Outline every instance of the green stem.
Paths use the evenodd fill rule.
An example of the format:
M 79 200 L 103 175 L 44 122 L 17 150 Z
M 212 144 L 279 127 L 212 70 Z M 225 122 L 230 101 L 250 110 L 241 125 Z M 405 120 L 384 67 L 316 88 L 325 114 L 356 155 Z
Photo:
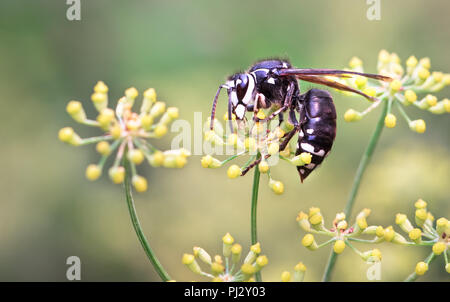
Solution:
M 387 100 L 385 100 L 385 103 L 375 129 L 374 133 L 373 133 L 365 152 L 362 157 L 360 161 L 358 169 L 356 173 L 350 195 L 344 210 L 345 215 L 348 219 L 351 212 L 353 208 L 357 193 L 359 189 L 363 175 L 373 154 L 375 148 L 379 140 L 382 130 L 384 126 L 384 120 L 387 114 L 388 104 Z M 332 250 L 322 279 L 325 282 L 330 281 L 331 276 L 336 260 L 337 254 Z
M 126 198 L 129 211 L 132 222 L 134 229 L 143 248 L 147 256 L 160 277 L 164 281 L 168 281 L 172 279 L 167 272 L 163 267 L 157 258 L 149 244 L 140 224 L 136 211 L 134 201 L 132 195 L 129 177 L 130 175 L 130 170 L 128 161 L 124 157 L 124 164 L 126 171 L 124 186 L 126 194 Z
M 416 280 L 419 276 L 414 271 L 412 274 L 407 277 L 404 281 L 405 282 L 412 282 Z M 425 260 L 424 262 L 428 265 L 436 258 L 436 255 L 432 252 Z
M 251 241 L 252 245 L 256 244 L 258 242 L 257 237 L 257 206 L 258 196 L 260 177 L 260 172 L 258 168 L 259 167 L 255 167 L 254 172 L 253 185 L 252 192 L 251 213 Z M 261 274 L 260 272 L 255 273 L 256 281 L 260 282 L 262 281 Z

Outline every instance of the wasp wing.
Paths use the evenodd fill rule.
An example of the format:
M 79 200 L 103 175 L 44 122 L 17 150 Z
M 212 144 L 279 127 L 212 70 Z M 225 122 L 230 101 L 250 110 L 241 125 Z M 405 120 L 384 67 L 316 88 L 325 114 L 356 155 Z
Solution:
M 378 80 L 383 81 L 392 81 L 392 78 L 385 76 L 377 74 L 362 73 L 360 72 L 342 70 L 328 69 L 305 69 L 288 68 L 279 70 L 279 76 L 286 76 L 290 75 L 297 76 L 305 75 L 324 76 L 347 77 L 350 75 L 357 75 Z
M 294 76 L 301 80 L 323 85 L 334 88 L 340 90 L 347 91 L 358 94 L 366 98 L 371 101 L 376 101 L 377 99 L 366 94 L 356 89 L 350 87 L 341 83 L 340 83 L 325 77 L 328 76 L 332 76 L 342 78 L 348 78 L 352 75 L 357 75 L 382 81 L 392 81 L 392 78 L 386 76 L 375 74 L 370 74 L 351 71 L 328 69 L 283 69 L 279 71 L 279 76 Z

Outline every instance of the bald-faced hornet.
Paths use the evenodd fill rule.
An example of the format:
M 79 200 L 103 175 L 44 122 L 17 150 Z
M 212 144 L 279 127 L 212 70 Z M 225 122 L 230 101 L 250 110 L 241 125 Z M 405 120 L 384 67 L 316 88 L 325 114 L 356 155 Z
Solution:
M 332 97 L 328 91 L 316 89 L 312 89 L 302 95 L 297 80 L 301 80 L 359 94 L 371 101 L 376 101 L 374 97 L 369 96 L 360 91 L 329 79 L 330 76 L 344 78 L 356 75 L 383 81 L 391 81 L 391 78 L 380 75 L 341 70 L 327 69 L 303 69 L 293 68 L 287 60 L 275 59 L 258 61 L 245 72 L 235 74 L 229 77 L 225 84 L 219 86 L 212 105 L 211 122 L 210 127 L 212 131 L 218 97 L 222 88 L 227 89 L 228 97 L 228 115 L 232 129 L 231 117 L 233 113 L 237 120 L 244 120 L 246 111 L 254 112 L 254 120 L 258 121 L 256 114 L 259 109 L 278 108 L 263 121 L 269 121 L 278 116 L 281 124 L 284 112 L 289 111 L 289 122 L 294 126 L 293 130 L 286 133 L 280 145 L 280 151 L 284 149 L 294 135 L 298 133 L 297 155 L 303 152 L 309 152 L 312 156 L 312 162 L 305 166 L 297 167 L 302 182 L 323 160 L 330 152 L 336 133 L 336 112 Z M 242 174 L 259 163 L 260 159 L 247 168 Z M 300 114 L 298 120 L 296 113 Z

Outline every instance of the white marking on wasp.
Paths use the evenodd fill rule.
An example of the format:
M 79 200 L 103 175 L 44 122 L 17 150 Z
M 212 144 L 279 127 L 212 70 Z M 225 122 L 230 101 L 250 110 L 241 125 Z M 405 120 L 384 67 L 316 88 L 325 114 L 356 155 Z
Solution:
M 230 81 L 232 80 L 228 81 L 227 80 L 226 84 L 228 87 L 228 89 L 231 88 L 235 87 L 234 82 L 235 81 Z
M 304 169 L 300 169 L 300 173 L 303 174 L 305 173 L 305 170 Z
M 311 169 L 311 170 L 315 168 L 316 165 L 313 163 L 309 163 L 311 164 L 305 165 L 306 168 Z
M 250 101 L 252 97 L 254 91 L 255 85 L 255 81 L 253 77 L 249 74 L 247 74 L 248 81 L 248 85 L 245 96 L 244 97 L 242 100 L 242 101 L 244 104 L 248 104 Z
M 299 136 L 302 137 L 304 136 L 304 134 L 302 130 L 299 132 Z M 297 147 L 299 147 L 298 145 Z
M 233 105 L 233 106 L 237 106 L 238 102 L 237 94 L 235 90 L 232 90 L 230 94 L 231 101 Z
M 283 65 L 284 68 L 287 68 L 288 67 L 287 63 L 284 62 Z
M 301 146 L 304 150 L 312 154 L 319 156 L 324 156 L 325 152 L 324 150 L 320 150 L 317 152 L 314 151 L 314 147 L 311 145 L 307 143 L 302 143 Z
M 238 119 L 242 119 L 244 117 L 245 111 L 245 106 L 241 104 L 240 104 L 236 107 L 235 112 Z
M 274 85 L 275 85 L 275 79 L 273 78 L 269 78 L 267 81 L 267 83 Z
M 260 104 L 263 108 L 266 108 L 267 104 L 266 105 L 265 99 L 266 99 L 264 94 L 260 93 L 259 92 L 256 96 L 256 99 L 259 104 L 258 105 L 258 109 Z
M 314 131 L 314 129 L 310 128 L 312 129 L 308 129 L 305 131 L 309 134 L 312 134 Z

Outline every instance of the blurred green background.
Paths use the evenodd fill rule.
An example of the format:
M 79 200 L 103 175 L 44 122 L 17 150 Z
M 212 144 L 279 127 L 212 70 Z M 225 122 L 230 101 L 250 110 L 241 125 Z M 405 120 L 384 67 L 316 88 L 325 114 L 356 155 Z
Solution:
M 246 68 L 258 59 L 270 56 L 288 56 L 297 67 L 342 68 L 354 54 L 364 59 L 367 72 L 374 72 L 378 51 L 383 48 L 398 53 L 404 61 L 411 54 L 430 57 L 433 69 L 450 72 L 449 1 L 381 1 L 381 21 L 369 21 L 366 17 L 367 3 L 362 0 L 334 1 L 235 1 L 113 1 L 109 0 L 81 1 L 81 21 L 67 21 L 65 1 L 9 0 L 0 3 L 0 110 L 1 114 L 0 179 L 0 281 L 65 281 L 67 256 L 78 255 L 82 262 L 82 281 L 154 281 L 158 278 L 141 248 L 131 226 L 122 187 L 114 185 L 104 176 L 94 184 L 84 178 L 85 165 L 99 160 L 93 146 L 74 148 L 57 141 L 57 130 L 64 126 L 72 126 L 82 137 L 98 135 L 98 130 L 75 124 L 65 112 L 66 103 L 72 99 L 82 100 L 89 116 L 95 114 L 89 98 L 94 84 L 101 79 L 110 86 L 110 98 L 115 102 L 130 85 L 140 89 L 155 87 L 161 100 L 180 108 L 181 118 L 192 121 L 194 112 L 208 113 L 217 86 L 231 73 Z M 139 171 L 149 179 L 149 192 L 135 195 L 138 210 L 144 229 L 161 261 L 175 280 L 200 280 L 181 264 L 181 255 L 199 244 L 213 254 L 221 252 L 221 237 L 229 231 L 247 251 L 250 239 L 250 214 L 251 176 L 229 181 L 225 169 L 207 170 L 200 167 L 200 156 L 192 156 L 184 170 L 154 169 L 143 165 Z M 295 168 L 284 163 L 276 167 L 273 176 L 285 183 L 285 194 L 277 197 L 268 189 L 266 176 L 262 176 L 259 206 L 259 238 L 271 264 L 263 272 L 264 280 L 277 281 L 282 270 L 291 270 L 299 260 L 308 266 L 306 281 L 319 281 L 329 253 L 329 247 L 312 253 L 300 245 L 303 234 L 294 220 L 298 211 L 319 205 L 328 225 L 345 204 L 359 160 L 375 124 L 379 109 L 356 124 L 344 123 L 342 116 L 347 108 L 363 109 L 369 104 L 360 97 L 350 98 L 333 92 L 338 113 L 338 132 L 333 151 L 322 166 L 301 185 Z M 415 200 L 422 198 L 429 202 L 429 208 L 437 217 L 449 215 L 449 117 L 407 108 L 409 116 L 427 121 L 427 132 L 422 135 L 411 132 L 400 117 L 396 129 L 386 129 L 361 187 L 354 213 L 365 207 L 373 209 L 369 224 L 392 225 L 396 213 L 403 212 L 413 217 Z M 403 280 L 429 252 L 429 248 L 409 248 L 382 244 L 382 281 Z M 339 259 L 333 281 L 366 281 L 367 265 L 348 248 Z M 442 257 L 438 257 L 422 280 L 449 280 Z M 169 149 L 170 135 L 159 145 Z M 223 95 L 218 110 L 223 112 L 226 107 Z M 450 95 L 448 87 L 437 96 Z M 357 245 L 363 251 L 374 246 Z M 321 243 L 328 238 L 316 237 Z

